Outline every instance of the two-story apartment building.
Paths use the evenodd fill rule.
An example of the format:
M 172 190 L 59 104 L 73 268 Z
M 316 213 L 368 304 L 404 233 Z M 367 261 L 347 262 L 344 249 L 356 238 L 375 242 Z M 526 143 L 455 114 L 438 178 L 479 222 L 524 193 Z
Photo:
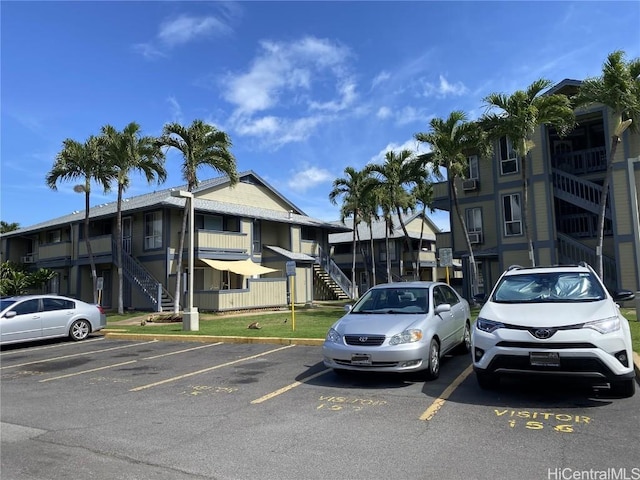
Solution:
M 253 171 L 240 173 L 240 182 L 232 187 L 226 176 L 202 181 L 194 191 L 194 306 L 201 311 L 220 311 L 281 306 L 289 303 L 293 276 L 294 303 L 309 304 L 315 300 L 332 299 L 340 288 L 334 285 L 330 275 L 321 277 L 317 273 L 330 268 L 328 234 L 346 231 L 345 227 L 309 217 Z M 186 187 L 180 186 L 124 199 L 122 206 L 124 293 L 124 308 L 158 311 L 172 309 L 177 274 L 185 275 L 188 266 L 186 249 L 183 258 L 183 272 L 177 272 L 177 255 L 185 199 L 174 196 L 175 192 Z M 2 260 L 27 264 L 35 268 L 46 267 L 58 273 L 48 288 L 52 292 L 92 301 L 92 280 L 83 230 L 85 211 L 76 212 L 2 235 Z M 101 304 L 109 309 L 117 307 L 116 202 L 95 206 L 90 209 L 90 240 L 99 280 Z M 287 263 L 291 274 L 291 262 L 295 263 L 295 275 L 287 276 Z M 351 286 L 342 282 L 347 292 Z M 186 248 L 190 244 L 187 231 Z
M 357 227 L 356 262 L 356 284 L 361 294 L 373 285 L 390 281 L 415 280 L 415 269 L 418 268 L 418 279 L 432 281 L 440 278 L 438 270 L 436 254 L 436 234 L 441 231 L 429 218 L 417 213 L 402 217 L 409 235 L 407 239 L 396 214 L 392 218 L 393 230 L 386 235 L 385 220 L 373 220 L 370 228 L 366 222 L 360 222 Z M 332 248 L 332 258 L 348 278 L 352 278 L 353 246 L 353 218 L 346 218 L 343 224 L 349 228 L 348 232 L 329 234 L 329 242 Z M 386 240 L 387 236 L 389 240 L 389 258 L 391 266 L 391 280 L 387 276 L 387 255 Z M 375 280 L 373 270 L 372 255 L 375 263 Z M 407 242 L 411 242 L 413 258 Z M 373 247 L 370 246 L 373 237 Z
M 610 111 L 602 105 L 576 110 L 577 126 L 566 137 L 560 137 L 552 127 L 541 125 L 535 132 L 534 145 L 526 162 L 530 179 L 529 198 L 529 227 L 533 238 L 536 265 L 567 264 L 585 261 L 596 268 L 597 222 L 601 187 L 605 177 L 608 153 L 614 126 Z M 480 277 L 480 292 L 488 292 L 502 272 L 512 264 L 531 265 L 522 221 L 523 193 L 520 162 L 512 148 L 510 138 L 503 137 L 496 143 L 492 158 L 469 157 L 469 178 L 457 181 L 460 205 L 465 216 Z M 622 136 L 613 165 L 613 176 L 607 205 L 603 251 L 603 279 L 610 289 L 640 290 L 640 222 L 638 208 L 640 201 L 640 134 L 627 130 Z M 466 297 L 470 293 L 469 256 L 461 227 L 456 215 L 451 215 L 450 246 L 463 261 Z M 434 185 L 435 208 L 454 211 L 450 193 L 451 185 L 448 181 Z M 581 83 L 575 80 L 564 80 L 551 89 L 550 93 L 574 94 Z

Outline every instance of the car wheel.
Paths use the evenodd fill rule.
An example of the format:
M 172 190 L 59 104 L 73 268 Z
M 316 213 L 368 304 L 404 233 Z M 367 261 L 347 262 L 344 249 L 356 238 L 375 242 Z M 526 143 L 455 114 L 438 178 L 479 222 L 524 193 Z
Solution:
M 635 379 L 629 379 L 621 381 L 612 382 L 610 387 L 610 391 L 613 395 L 624 398 L 631 397 L 635 394 Z
M 69 333 L 70 338 L 75 341 L 79 341 L 83 340 L 87 338 L 91 330 L 90 323 L 86 320 L 82 319 L 76 321 L 71 325 Z
M 432 338 L 430 343 L 428 357 L 428 366 L 426 371 L 426 375 L 428 379 L 436 379 L 439 377 L 440 363 L 440 346 L 436 339 Z
M 458 346 L 457 351 L 461 354 L 467 354 L 471 352 L 471 334 L 469 322 L 466 322 L 464 330 L 462 343 Z
M 499 378 L 497 375 L 484 372 L 480 372 L 476 371 L 476 377 L 479 385 L 481 389 L 487 390 L 491 390 L 496 389 L 499 385 Z

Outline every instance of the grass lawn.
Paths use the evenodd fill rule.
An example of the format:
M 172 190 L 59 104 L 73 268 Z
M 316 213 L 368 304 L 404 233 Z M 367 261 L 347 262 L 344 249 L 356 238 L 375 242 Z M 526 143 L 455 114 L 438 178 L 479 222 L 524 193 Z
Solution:
M 114 322 L 136 317 L 143 318 L 149 316 L 139 312 L 125 315 L 109 314 L 107 328 L 129 333 L 168 334 L 261 337 L 302 338 L 324 338 L 330 326 L 345 313 L 342 305 L 335 305 L 327 306 L 323 305 L 315 308 L 295 308 L 295 331 L 293 327 L 291 311 L 287 310 L 257 314 L 237 314 L 231 315 L 207 313 L 200 313 L 199 332 L 182 332 L 182 323 L 148 323 L 144 326 L 138 325 L 121 325 Z M 622 313 L 629 320 L 634 351 L 640 354 L 640 324 L 637 320 L 637 315 L 634 308 L 623 308 Z M 256 322 L 260 325 L 260 329 L 248 329 L 248 325 Z M 474 321 L 480 309 L 474 308 L 471 313 Z

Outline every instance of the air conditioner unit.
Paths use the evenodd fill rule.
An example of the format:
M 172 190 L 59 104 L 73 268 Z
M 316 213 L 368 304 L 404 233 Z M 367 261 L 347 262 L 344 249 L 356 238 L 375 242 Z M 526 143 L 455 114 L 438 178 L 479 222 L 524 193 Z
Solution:
M 465 180 L 462 185 L 464 191 L 469 191 L 476 190 L 478 187 L 478 181 L 475 179 L 471 179 L 469 180 Z
M 33 254 L 29 254 L 25 256 L 24 255 L 21 259 L 21 262 L 24 264 L 28 264 L 35 263 L 35 259 Z
M 482 234 L 478 232 L 470 232 L 469 235 L 469 239 L 471 244 L 478 244 L 482 242 Z

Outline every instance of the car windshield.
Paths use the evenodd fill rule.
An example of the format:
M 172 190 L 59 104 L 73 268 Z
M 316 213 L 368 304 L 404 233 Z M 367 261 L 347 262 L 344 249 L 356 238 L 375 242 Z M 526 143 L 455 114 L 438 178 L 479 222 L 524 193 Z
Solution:
M 591 273 L 583 272 L 551 272 L 549 273 L 530 273 L 505 276 L 496 288 L 493 297 L 493 302 L 512 303 L 520 303 L 524 302 L 539 303 L 553 302 L 557 303 L 587 301 L 599 301 L 605 299 L 605 293 L 599 282 Z
M 16 303 L 17 300 L 16 299 L 12 299 L 6 298 L 8 299 L 0 299 L 0 311 L 2 311 L 8 307 L 9 307 L 15 303 Z
M 428 310 L 428 289 L 424 288 L 399 288 L 371 289 L 357 302 L 351 312 L 356 314 L 371 313 L 425 314 Z

